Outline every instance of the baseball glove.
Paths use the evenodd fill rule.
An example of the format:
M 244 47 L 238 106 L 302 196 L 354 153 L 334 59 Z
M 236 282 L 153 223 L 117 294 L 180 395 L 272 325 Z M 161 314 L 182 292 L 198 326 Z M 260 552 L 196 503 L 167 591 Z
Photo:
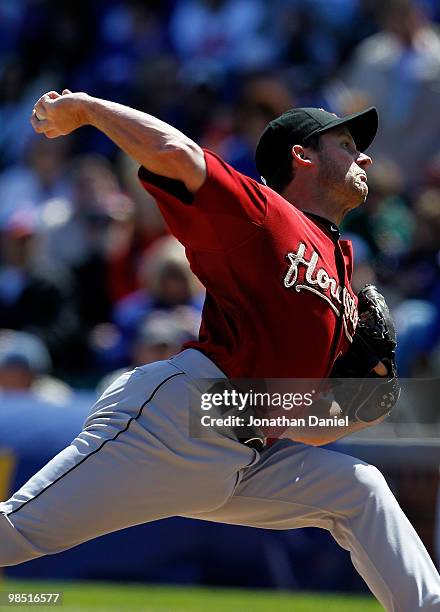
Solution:
M 358 302 L 359 322 L 351 345 L 348 351 L 336 360 L 331 373 L 333 393 L 344 415 L 348 415 L 351 421 L 372 422 L 390 412 L 396 403 L 400 395 L 395 359 L 395 353 L 397 342 L 394 324 L 387 305 L 383 296 L 374 285 L 368 284 L 358 293 Z M 386 376 L 380 376 L 372 370 L 380 361 L 385 365 L 388 371 Z

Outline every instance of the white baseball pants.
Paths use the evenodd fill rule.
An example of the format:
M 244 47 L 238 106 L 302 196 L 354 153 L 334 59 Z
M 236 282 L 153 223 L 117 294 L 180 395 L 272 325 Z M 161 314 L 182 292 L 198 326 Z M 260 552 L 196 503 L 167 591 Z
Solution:
M 141 523 L 177 515 L 227 523 L 274 529 L 318 527 L 328 530 L 340 546 L 350 551 L 352 562 L 376 597 L 388 611 L 413 612 L 420 610 L 440 610 L 440 578 L 420 539 L 400 508 L 380 472 L 374 467 L 347 455 L 286 440 L 278 442 L 260 454 L 237 441 L 234 437 L 210 429 L 202 439 L 189 436 L 189 412 L 204 390 L 202 379 L 225 377 L 213 362 L 196 350 L 186 350 L 170 360 L 148 365 L 121 376 L 105 392 L 92 409 L 81 433 L 64 449 L 7 501 L 0 505 L 0 566 L 14 565 L 43 555 L 56 553 L 103 534 Z

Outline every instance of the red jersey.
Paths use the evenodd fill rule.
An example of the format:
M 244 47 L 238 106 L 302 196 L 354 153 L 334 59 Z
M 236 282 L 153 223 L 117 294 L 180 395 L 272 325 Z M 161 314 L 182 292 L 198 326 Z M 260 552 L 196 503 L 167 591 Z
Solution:
M 170 230 L 184 246 L 192 270 L 206 288 L 206 296 L 198 340 L 184 346 L 202 351 L 230 378 L 319 378 L 328 376 L 336 358 L 348 348 L 357 324 L 357 301 L 350 286 L 353 260 L 351 242 L 340 240 L 337 227 L 325 219 L 304 213 L 271 189 L 238 172 L 213 153 L 205 150 L 207 179 L 193 197 L 181 182 L 161 177 L 141 168 L 139 174 L 142 184 L 156 199 Z

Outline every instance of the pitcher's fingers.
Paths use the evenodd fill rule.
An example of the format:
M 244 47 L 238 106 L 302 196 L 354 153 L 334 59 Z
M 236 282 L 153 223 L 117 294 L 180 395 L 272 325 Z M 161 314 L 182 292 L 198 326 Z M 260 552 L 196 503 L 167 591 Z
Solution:
M 44 134 L 47 138 L 52 139 L 56 138 L 62 135 L 58 130 L 51 129 L 44 133 Z
M 42 117 L 44 119 L 47 115 L 46 101 L 44 99 L 40 99 L 35 105 L 33 111 L 34 109 L 34 114 L 38 115 L 37 118 L 38 120 L 38 117 Z
M 39 120 L 36 116 L 35 111 L 34 111 L 30 119 L 30 122 L 32 126 L 37 133 L 44 133 L 48 128 L 48 120 L 44 119 Z
M 36 107 L 40 104 L 45 103 L 43 102 L 47 101 L 61 97 L 59 93 L 53 90 L 42 95 L 37 101 L 34 106 Z
M 72 93 L 72 91 L 66 88 L 67 89 L 63 89 L 62 94 L 63 95 L 67 95 Z

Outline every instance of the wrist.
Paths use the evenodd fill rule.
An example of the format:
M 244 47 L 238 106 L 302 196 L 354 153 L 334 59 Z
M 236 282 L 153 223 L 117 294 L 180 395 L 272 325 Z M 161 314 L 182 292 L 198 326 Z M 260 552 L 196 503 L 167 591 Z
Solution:
M 93 103 L 95 99 L 89 95 L 83 92 L 81 92 L 76 94 L 74 103 L 75 105 L 75 112 L 77 119 L 78 127 L 89 125 L 93 125 Z

